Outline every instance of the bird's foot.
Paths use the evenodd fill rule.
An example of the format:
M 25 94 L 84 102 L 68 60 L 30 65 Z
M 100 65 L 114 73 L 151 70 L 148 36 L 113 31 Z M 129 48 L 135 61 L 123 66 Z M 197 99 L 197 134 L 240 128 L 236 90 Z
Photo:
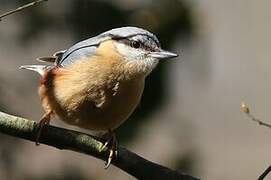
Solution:
M 42 117 L 40 121 L 38 123 L 36 127 L 36 130 L 35 130 L 37 134 L 36 135 L 36 139 L 35 144 L 38 145 L 39 145 L 39 141 L 41 134 L 42 130 L 45 125 L 49 125 L 51 117 L 51 110 L 50 112 L 46 112 Z
M 110 131 L 109 130 L 110 137 L 104 144 L 101 148 L 101 152 L 102 151 L 107 147 L 109 152 L 109 155 L 104 168 L 107 169 L 110 165 L 112 161 L 112 159 L 117 157 L 117 149 L 118 145 L 116 136 L 114 132 Z

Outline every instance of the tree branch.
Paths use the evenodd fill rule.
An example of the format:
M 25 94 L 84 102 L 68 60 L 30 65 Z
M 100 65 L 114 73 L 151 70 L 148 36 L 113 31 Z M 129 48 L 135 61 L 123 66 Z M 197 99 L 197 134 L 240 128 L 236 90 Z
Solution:
M 258 180 L 262 180 L 268 175 L 271 170 L 271 166 L 270 166 L 259 176 Z
M 21 11 L 25 9 L 36 5 L 41 3 L 45 1 L 49 1 L 47 0 L 37 0 L 32 2 L 19 7 L 13 10 L 12 10 L 0 15 L 0 20 L 1 22 L 2 18 L 15 13 Z
M 55 147 L 62 150 L 70 150 L 89 155 L 93 156 L 100 159 L 104 160 L 108 157 L 107 149 L 100 151 L 102 146 L 103 142 L 97 138 L 86 134 L 74 131 L 56 127 L 48 126 L 43 129 L 42 134 L 40 138 L 40 143 Z M 178 171 L 172 170 L 166 167 L 153 163 L 122 147 L 118 147 L 118 156 L 112 163 L 124 171 L 135 177 L 139 179 L 153 179 L 160 180 L 164 179 L 171 180 L 197 180 L 197 178 L 182 173 Z M 38 123 L 23 118 L 14 116 L 1 112 L 0 113 L 0 132 L 13 136 L 20 138 L 29 140 L 34 142 L 36 136 L 35 129 Z

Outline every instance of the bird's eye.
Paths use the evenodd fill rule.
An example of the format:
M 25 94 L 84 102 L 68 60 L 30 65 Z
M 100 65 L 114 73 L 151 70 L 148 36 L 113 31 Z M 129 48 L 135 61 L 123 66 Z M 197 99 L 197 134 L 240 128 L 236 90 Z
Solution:
M 141 44 L 140 42 L 136 41 L 131 41 L 130 44 L 130 46 L 137 49 L 138 48 L 140 48 Z

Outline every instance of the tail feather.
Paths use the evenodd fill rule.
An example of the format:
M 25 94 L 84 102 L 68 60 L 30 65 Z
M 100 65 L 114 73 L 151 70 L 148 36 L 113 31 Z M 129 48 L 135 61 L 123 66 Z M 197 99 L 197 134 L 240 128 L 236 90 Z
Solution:
M 40 57 L 35 60 L 42 62 L 46 62 L 55 63 L 55 62 L 57 58 L 55 57 Z
M 47 69 L 48 71 L 49 66 L 47 65 L 22 65 L 24 66 L 20 66 L 19 69 L 25 69 L 37 72 L 38 73 L 39 73 L 42 77 Z

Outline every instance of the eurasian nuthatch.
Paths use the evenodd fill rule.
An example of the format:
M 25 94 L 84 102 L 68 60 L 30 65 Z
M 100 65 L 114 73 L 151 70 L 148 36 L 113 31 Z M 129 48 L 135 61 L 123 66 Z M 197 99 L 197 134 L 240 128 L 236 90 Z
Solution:
M 107 146 L 111 144 L 109 156 L 106 167 L 108 167 L 116 151 L 116 139 L 113 130 L 122 124 L 130 115 L 133 112 L 140 101 L 144 86 L 144 82 L 146 77 L 155 67 L 160 59 L 172 58 L 178 55 L 161 49 L 160 43 L 155 35 L 143 29 L 135 27 L 123 27 L 107 31 L 95 37 L 80 42 L 65 50 L 57 52 L 51 57 L 46 57 L 38 58 L 38 61 L 53 62 L 53 65 L 31 65 L 21 66 L 21 68 L 36 71 L 41 75 L 39 93 L 45 113 L 42 117 L 39 123 L 39 130 L 37 136 L 37 143 L 42 128 L 45 124 L 49 124 L 51 116 L 55 114 L 63 121 L 67 123 L 84 129 L 109 131 L 113 137 L 104 145 Z

